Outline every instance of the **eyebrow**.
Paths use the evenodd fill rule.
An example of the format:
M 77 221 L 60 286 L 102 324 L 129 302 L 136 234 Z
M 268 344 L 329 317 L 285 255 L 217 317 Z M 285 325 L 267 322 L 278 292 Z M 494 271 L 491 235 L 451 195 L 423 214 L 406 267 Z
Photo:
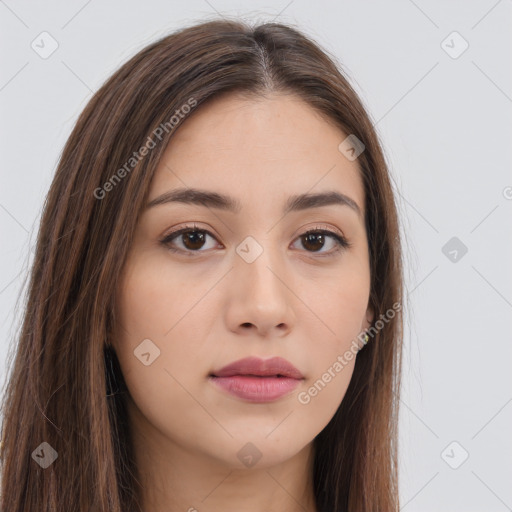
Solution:
M 239 213 L 242 207 L 241 203 L 234 198 L 220 193 L 193 188 L 179 188 L 163 193 L 152 200 L 147 204 L 146 209 L 159 205 L 176 202 L 180 203 L 191 204 L 224 210 L 234 213 Z M 335 191 L 328 191 L 314 194 L 308 193 L 290 196 L 287 201 L 283 210 L 283 214 L 291 212 L 332 205 L 338 205 L 347 206 L 356 212 L 359 217 L 363 217 L 360 207 L 354 200 L 342 193 Z

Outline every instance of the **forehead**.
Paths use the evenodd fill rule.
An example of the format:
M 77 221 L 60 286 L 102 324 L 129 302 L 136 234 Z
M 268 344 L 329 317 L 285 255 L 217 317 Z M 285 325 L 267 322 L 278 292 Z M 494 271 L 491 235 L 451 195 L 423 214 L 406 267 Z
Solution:
M 339 151 L 338 146 L 348 135 L 298 97 L 291 95 L 277 94 L 264 98 L 249 99 L 232 94 L 219 97 L 199 107 L 184 119 L 168 145 L 156 171 L 151 188 L 149 199 L 174 188 L 190 187 L 207 189 L 236 196 L 243 202 L 255 197 L 272 203 L 290 195 L 334 189 L 352 198 L 364 213 L 364 191 L 357 161 L 350 161 Z

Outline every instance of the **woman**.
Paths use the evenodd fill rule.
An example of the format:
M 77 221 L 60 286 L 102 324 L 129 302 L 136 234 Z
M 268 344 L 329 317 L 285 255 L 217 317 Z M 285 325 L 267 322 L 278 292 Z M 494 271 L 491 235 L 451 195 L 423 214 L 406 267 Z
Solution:
M 214 20 L 188 27 L 149 45 L 123 65 L 96 93 L 81 115 L 65 147 L 44 207 L 22 329 L 3 404 L 2 447 L 2 511 L 168 511 L 173 510 L 398 511 L 397 428 L 402 332 L 402 266 L 397 213 L 387 168 L 375 130 L 357 95 L 326 53 L 297 30 L 275 22 L 252 28 L 239 21 Z

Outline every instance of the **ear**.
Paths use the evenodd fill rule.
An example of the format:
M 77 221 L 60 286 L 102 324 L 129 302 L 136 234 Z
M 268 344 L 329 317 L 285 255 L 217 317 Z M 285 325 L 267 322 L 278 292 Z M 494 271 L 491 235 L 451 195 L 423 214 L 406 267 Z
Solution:
M 367 330 L 373 322 L 375 317 L 374 311 L 371 305 L 369 305 L 366 312 L 365 319 L 363 323 L 363 330 Z

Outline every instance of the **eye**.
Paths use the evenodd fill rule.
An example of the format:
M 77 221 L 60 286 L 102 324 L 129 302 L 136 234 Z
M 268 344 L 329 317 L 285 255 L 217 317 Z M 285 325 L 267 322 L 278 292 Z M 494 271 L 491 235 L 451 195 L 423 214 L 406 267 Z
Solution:
M 321 228 L 314 228 L 316 229 L 309 230 L 302 234 L 297 240 L 301 242 L 303 247 L 307 248 L 307 252 L 319 253 L 323 256 L 327 256 L 332 255 L 343 249 L 350 247 L 351 243 L 339 233 L 329 230 Z M 331 240 L 327 247 L 331 246 L 331 250 L 321 251 L 325 248 L 326 240 Z
M 215 239 L 215 238 L 209 231 L 199 228 L 195 225 L 191 226 L 186 226 L 167 235 L 160 242 L 173 252 L 187 253 L 190 254 L 193 252 L 205 252 L 198 250 L 204 247 L 204 245 L 208 237 Z M 178 247 L 173 246 L 175 239 L 179 242 Z M 206 249 L 210 249 L 213 247 L 206 247 Z
M 194 224 L 193 226 L 186 226 L 167 235 L 160 242 L 172 252 L 183 253 L 189 255 L 200 252 L 206 252 L 200 249 L 210 249 L 215 248 L 215 245 L 208 247 L 205 241 L 209 238 L 216 239 L 209 231 L 200 228 Z M 339 233 L 323 228 L 315 228 L 304 233 L 297 239 L 308 252 L 321 254 L 323 256 L 329 256 L 343 249 L 350 247 L 351 243 Z M 327 240 L 330 240 L 330 250 L 322 251 L 326 246 Z

